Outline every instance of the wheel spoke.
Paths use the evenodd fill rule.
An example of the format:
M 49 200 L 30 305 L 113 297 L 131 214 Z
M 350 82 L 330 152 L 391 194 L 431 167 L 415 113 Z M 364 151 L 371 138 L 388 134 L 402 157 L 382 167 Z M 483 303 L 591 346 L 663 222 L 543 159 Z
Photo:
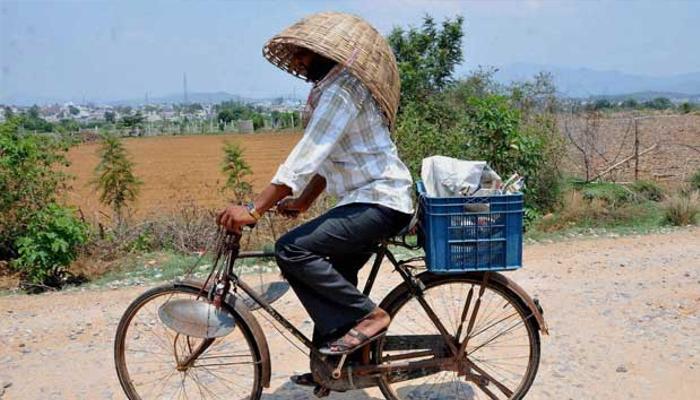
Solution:
M 162 304 L 174 299 L 195 300 L 198 296 L 198 289 L 164 287 L 148 291 L 133 303 L 122 318 L 117 336 L 117 370 L 122 386 L 129 398 L 198 399 L 249 398 L 259 391 L 261 362 L 255 357 L 254 340 L 248 329 L 239 322 L 235 330 L 227 336 L 215 339 L 209 344 L 207 340 L 176 334 L 160 321 L 157 311 Z M 200 351 L 202 345 L 208 345 L 188 369 L 181 371 L 176 370 L 176 360 L 187 360 Z
M 489 399 L 518 398 L 528 390 L 534 376 L 539 358 L 539 339 L 535 324 L 528 321 L 533 315 L 522 306 L 516 294 L 504 288 L 493 286 L 479 277 L 428 277 L 423 293 L 424 303 L 418 298 L 409 297 L 388 309 L 392 319 L 386 338 L 378 343 L 377 354 L 378 360 L 384 365 L 394 365 L 398 367 L 401 363 L 428 360 L 432 357 L 452 357 L 449 348 L 450 343 L 463 349 L 461 361 L 448 362 L 427 373 L 408 373 L 405 377 L 398 371 L 395 380 L 380 378 L 380 386 L 387 399 L 404 400 L 423 398 L 446 399 L 458 398 Z M 450 328 L 452 343 L 444 341 L 440 326 Z M 462 368 L 466 368 L 466 380 Z M 434 315 L 428 316 L 430 309 Z

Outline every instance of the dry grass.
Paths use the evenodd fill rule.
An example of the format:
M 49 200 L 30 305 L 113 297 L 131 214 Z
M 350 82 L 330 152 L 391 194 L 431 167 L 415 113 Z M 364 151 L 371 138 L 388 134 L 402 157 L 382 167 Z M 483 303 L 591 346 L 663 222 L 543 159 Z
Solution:
M 662 208 L 664 212 L 664 218 L 666 222 L 676 226 L 683 226 L 697 224 L 700 213 L 700 192 L 696 191 L 684 191 L 682 190 L 669 197 L 662 203 Z
M 564 193 L 562 206 L 556 213 L 547 215 L 535 224 L 535 229 L 542 232 L 553 232 L 578 228 L 598 228 L 624 226 L 637 227 L 658 225 L 658 207 L 655 203 L 647 201 L 640 201 L 633 199 L 629 201 L 612 203 L 603 198 L 596 197 L 592 198 L 577 190 L 571 190 Z
M 171 210 L 139 219 L 130 219 L 118 228 L 95 227 L 93 240 L 84 248 L 80 257 L 71 265 L 69 272 L 76 276 L 84 276 L 91 280 L 118 270 L 138 255 L 164 252 L 163 257 L 178 255 L 186 257 L 211 252 L 216 231 L 215 217 L 219 210 L 199 206 L 191 200 L 176 210 Z M 319 215 L 334 204 L 334 199 L 322 195 L 315 203 L 310 210 L 296 219 L 288 219 L 271 212 L 267 213 L 254 229 L 245 232 L 242 243 L 242 250 L 271 250 L 279 237 L 294 227 Z

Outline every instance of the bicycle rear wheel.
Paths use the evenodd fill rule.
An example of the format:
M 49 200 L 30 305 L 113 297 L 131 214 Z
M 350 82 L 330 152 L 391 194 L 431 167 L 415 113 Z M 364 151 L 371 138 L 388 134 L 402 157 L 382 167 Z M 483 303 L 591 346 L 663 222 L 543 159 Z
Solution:
M 118 326 L 115 341 L 115 364 L 120 383 L 128 398 L 144 400 L 169 398 L 178 399 L 210 399 L 229 398 L 258 400 L 262 392 L 260 352 L 249 327 L 238 318 L 233 332 L 226 336 L 214 339 L 201 339 L 178 334 L 163 324 L 158 316 L 158 308 L 168 301 L 179 299 L 195 299 L 200 291 L 195 288 L 182 286 L 166 285 L 150 290 L 138 297 L 126 310 Z M 189 366 L 183 369 L 182 361 L 197 351 L 202 343 L 207 349 Z M 236 315 L 234 310 L 225 305 L 231 314 Z
M 540 356 L 540 337 L 535 317 L 515 293 L 494 281 L 484 284 L 483 274 L 437 275 L 425 273 L 419 277 L 425 285 L 424 298 L 451 336 L 452 343 L 458 348 L 467 339 L 466 349 L 460 360 L 465 366 L 460 373 L 454 366 L 441 365 L 410 372 L 389 372 L 380 377 L 380 388 L 387 399 L 394 400 L 425 399 L 520 399 L 527 393 L 536 375 Z M 390 295 L 382 306 L 393 318 L 385 338 L 378 342 L 373 355 L 378 365 L 392 365 L 450 357 L 450 348 L 424 309 L 405 284 L 394 296 Z

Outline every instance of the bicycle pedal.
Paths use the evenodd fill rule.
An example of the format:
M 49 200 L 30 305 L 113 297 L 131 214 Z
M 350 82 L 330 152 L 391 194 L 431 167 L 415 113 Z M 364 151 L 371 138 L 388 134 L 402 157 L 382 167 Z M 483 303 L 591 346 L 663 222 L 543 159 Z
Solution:
M 313 392 L 314 394 L 317 398 L 328 397 L 330 393 L 330 389 L 320 385 L 318 385 L 314 388 Z

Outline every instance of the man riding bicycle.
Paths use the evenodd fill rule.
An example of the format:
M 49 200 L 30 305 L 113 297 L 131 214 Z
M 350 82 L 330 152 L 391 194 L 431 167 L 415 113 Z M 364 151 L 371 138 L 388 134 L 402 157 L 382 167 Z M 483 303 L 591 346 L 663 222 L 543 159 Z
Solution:
M 356 16 L 344 15 L 339 26 L 336 13 L 333 27 L 324 26 L 326 14 L 317 14 L 301 20 L 270 40 L 263 51 L 272 64 L 314 83 L 305 112 L 305 133 L 267 186 L 254 201 L 246 205 L 231 205 L 220 213 L 217 222 L 232 232 L 240 232 L 241 227 L 257 223 L 263 213 L 275 205 L 279 213 L 291 218 L 305 211 L 324 190 L 338 199 L 338 203 L 324 214 L 291 230 L 277 241 L 275 248 L 278 265 L 314 322 L 313 341 L 324 355 L 337 355 L 350 353 L 383 334 L 390 322 L 390 316 L 357 289 L 358 272 L 371 256 L 372 251 L 383 238 L 395 235 L 408 224 L 413 212 L 411 174 L 399 157 L 390 136 L 398 104 L 399 79 L 394 56 L 378 58 L 376 48 L 381 47 L 384 55 L 388 46 L 377 32 L 362 32 L 368 26 Z M 312 378 L 307 374 L 296 383 L 311 383 Z M 319 34 L 324 28 L 333 33 Z

